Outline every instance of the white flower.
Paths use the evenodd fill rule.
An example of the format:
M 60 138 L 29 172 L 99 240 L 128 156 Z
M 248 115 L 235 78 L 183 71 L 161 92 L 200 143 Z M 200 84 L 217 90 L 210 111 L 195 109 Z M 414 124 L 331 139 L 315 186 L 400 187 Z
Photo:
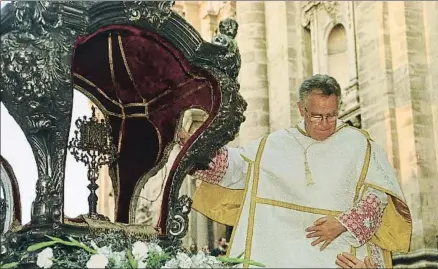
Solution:
M 215 268 L 222 268 L 223 266 L 222 262 L 217 259 L 216 257 L 212 256 L 207 256 L 206 263 L 205 261 L 204 267 Z M 210 266 L 207 266 L 208 265 Z
M 86 265 L 88 269 L 89 268 L 105 268 L 109 262 L 107 257 L 102 254 L 93 254 L 90 258 Z
M 148 258 L 149 249 L 146 243 L 139 241 L 138 241 L 133 244 L 133 246 L 132 253 L 134 257 L 135 260 L 139 261 L 143 261 Z
M 179 267 L 179 263 L 177 259 L 173 258 L 172 259 L 167 261 L 164 266 L 160 267 L 163 268 L 179 268 L 178 265 Z
M 45 248 L 44 250 L 40 252 L 37 256 L 37 266 L 41 268 L 51 268 L 53 264 L 53 261 L 51 260 L 53 257 L 53 252 L 52 248 Z
M 147 265 L 147 262 L 144 262 L 140 260 L 140 261 L 137 262 L 137 268 L 140 269 L 145 269 Z
M 157 253 L 158 254 L 162 254 L 164 251 L 163 250 L 158 244 L 154 243 L 150 243 L 148 247 L 149 248 L 149 252 Z
M 177 253 L 176 258 L 178 261 L 179 268 L 191 268 L 193 266 L 193 262 L 192 261 L 188 255 L 182 252 L 178 252 L 180 253 Z
M 108 258 L 110 258 L 113 254 L 111 248 L 107 246 L 100 248 L 97 249 L 97 253 L 100 254 L 101 254 L 107 257 Z
M 120 251 L 122 252 L 112 252 L 112 257 L 114 262 L 114 266 L 117 268 L 123 268 L 125 263 L 127 262 L 127 259 L 125 251 Z
M 221 268 L 224 266 L 223 265 L 220 261 L 216 259 L 216 257 L 205 255 L 206 254 L 202 251 L 199 251 L 196 255 L 192 256 L 191 260 L 192 260 L 194 269 L 195 268 Z
M 202 264 L 203 266 L 205 259 L 206 261 L 205 253 L 201 251 L 200 250 L 197 254 L 192 256 L 191 259 L 193 263 L 194 266 L 197 267 L 201 267 Z

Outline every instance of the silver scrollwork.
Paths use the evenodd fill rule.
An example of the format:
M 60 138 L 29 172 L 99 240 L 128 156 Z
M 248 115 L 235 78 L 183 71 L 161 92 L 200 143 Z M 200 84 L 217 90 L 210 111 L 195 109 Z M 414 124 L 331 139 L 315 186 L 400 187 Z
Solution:
M 73 93 L 70 81 L 70 65 L 69 61 L 74 40 L 78 32 L 69 26 L 63 25 L 75 8 L 65 9 L 65 3 L 46 1 L 15 1 L 10 4 L 10 12 L 2 16 L 2 27 L 7 27 L 8 31 L 3 32 L 1 40 L 0 89 L 3 103 L 23 131 L 33 151 L 38 168 L 37 195 L 33 204 L 32 215 L 32 223 L 41 223 L 62 222 L 63 216 L 63 202 L 66 146 L 68 137 L 72 107 Z M 3 23 L 9 22 L 7 26 Z
M 127 13 L 128 19 L 132 21 L 146 20 L 150 24 L 157 28 L 158 28 L 170 17 L 172 13 L 171 8 L 174 5 L 175 1 L 135 1 L 131 2 L 124 2 Z
M 192 200 L 186 195 L 182 195 L 178 200 L 171 213 L 170 217 L 168 221 L 168 227 L 169 234 L 177 238 L 182 238 L 186 234 L 188 227 L 188 220 L 189 222 L 188 215 L 191 210 Z

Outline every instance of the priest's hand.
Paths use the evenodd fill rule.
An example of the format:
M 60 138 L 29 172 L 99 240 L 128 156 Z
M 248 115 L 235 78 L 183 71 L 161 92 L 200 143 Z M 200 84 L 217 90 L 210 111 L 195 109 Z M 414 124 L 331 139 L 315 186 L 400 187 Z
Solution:
M 182 128 L 180 128 L 182 129 L 177 132 L 177 138 L 178 136 L 179 140 L 178 142 L 180 146 L 182 146 L 189 140 L 190 136 L 190 134 Z
M 310 245 L 315 246 L 323 242 L 323 244 L 320 249 L 321 251 L 325 249 L 330 243 L 340 235 L 347 230 L 335 217 L 331 216 L 326 216 L 316 220 L 313 226 L 307 228 L 305 231 L 310 233 L 305 237 L 309 238 L 313 238 L 317 237 L 317 239 L 312 242 Z
M 364 262 L 363 262 L 357 258 L 347 253 L 342 253 L 337 256 L 336 264 L 342 268 L 377 268 L 373 263 L 370 257 L 366 256 Z

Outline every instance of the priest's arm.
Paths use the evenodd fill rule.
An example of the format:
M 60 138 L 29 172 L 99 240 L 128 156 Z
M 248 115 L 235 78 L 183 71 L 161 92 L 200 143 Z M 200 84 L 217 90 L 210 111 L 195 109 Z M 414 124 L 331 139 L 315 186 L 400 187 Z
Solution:
M 195 173 L 194 176 L 206 183 L 215 184 L 228 189 L 241 190 L 245 189 L 246 176 L 256 152 L 261 139 L 255 141 L 244 147 L 230 147 L 226 146 L 220 149 L 215 155 L 209 165 L 209 170 L 200 170 Z
M 231 226 L 235 225 L 241 204 L 243 203 L 244 195 L 244 191 L 249 173 L 251 171 L 256 152 L 261 139 L 259 139 L 243 147 L 239 147 L 235 148 L 226 146 L 220 149 L 210 163 L 208 170 L 200 170 L 195 173 L 194 177 L 201 180 L 201 184 L 197 189 L 193 197 L 193 201 L 192 208 L 217 222 Z
M 410 244 L 410 238 L 412 230 L 410 213 L 405 201 L 401 188 L 394 171 L 388 160 L 386 153 L 380 146 L 371 141 L 371 151 L 370 160 L 366 177 L 363 183 L 359 182 L 360 194 L 357 200 L 352 207 L 338 216 L 337 220 L 347 229 L 348 233 L 347 237 L 351 245 L 357 247 L 367 243 L 369 244 L 372 250 L 378 248 L 389 253 L 394 251 L 399 252 L 408 252 Z M 383 267 L 383 261 L 378 258 L 381 255 L 372 255 L 373 261 L 378 267 Z
M 379 190 L 369 189 L 364 193 L 363 198 L 358 201 L 354 206 L 339 215 L 337 219 L 346 229 L 348 231 L 348 235 L 347 239 L 352 246 L 359 247 L 369 241 L 377 231 L 381 224 L 384 210 L 387 205 L 387 200 L 388 198 L 386 193 Z

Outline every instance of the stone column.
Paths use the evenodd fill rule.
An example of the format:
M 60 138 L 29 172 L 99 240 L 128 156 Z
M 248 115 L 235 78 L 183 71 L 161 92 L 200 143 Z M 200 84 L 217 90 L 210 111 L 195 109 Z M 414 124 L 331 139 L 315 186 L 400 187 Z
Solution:
M 218 20 L 219 22 L 227 18 L 231 18 L 236 19 L 236 1 L 222 1 L 221 5 L 220 6 L 218 16 Z
M 389 36 L 390 31 L 388 23 L 388 2 L 363 2 L 353 2 L 353 8 L 356 37 L 359 92 L 361 112 L 362 127 L 369 131 L 375 141 L 386 149 L 389 158 L 395 168 L 399 171 L 399 154 L 398 135 L 396 131 L 396 123 L 394 91 L 392 67 L 392 57 Z
M 321 59 L 320 55 L 321 47 L 319 35 L 320 30 L 319 23 L 318 11 L 317 7 L 320 3 L 320 1 L 302 1 L 305 3 L 298 3 L 302 5 L 301 22 L 303 26 L 310 30 L 311 47 L 312 65 L 312 70 L 313 74 L 321 73 Z
M 218 19 L 216 7 L 215 3 L 210 1 L 201 1 L 200 4 L 201 27 L 200 33 L 203 38 L 208 41 L 211 41 L 212 37 L 214 36 L 219 22 Z
M 239 135 L 239 140 L 242 145 L 260 137 L 269 132 L 269 101 L 267 69 L 265 22 L 265 6 L 264 2 L 254 1 L 236 1 L 236 15 L 239 26 L 237 37 L 237 41 L 241 55 L 242 61 L 242 66 L 240 71 L 239 80 L 241 87 L 240 91 L 242 95 L 248 103 L 248 107 L 245 113 L 246 121 L 242 124 Z
M 436 156 L 438 156 L 438 45 L 438 18 L 436 15 L 438 12 L 438 2 L 434 1 L 424 1 L 423 4 L 424 14 L 426 47 L 426 51 L 429 73 L 429 88 L 431 96 L 432 114 L 433 126 L 432 130 L 434 130 L 435 138 L 435 142 Z M 438 166 L 438 157 L 437 159 L 437 168 Z
M 266 39 L 269 97 L 269 107 L 270 131 L 274 131 L 282 128 L 286 128 L 296 124 L 301 119 L 296 104 L 298 101 L 298 90 L 300 85 L 304 78 L 312 75 L 312 61 L 310 37 L 310 31 L 301 26 L 301 3 L 292 1 L 273 1 L 265 3 Z
M 184 1 L 184 6 L 183 11 L 185 15 L 185 19 L 198 31 L 202 30 L 201 29 L 200 5 L 199 1 Z
M 183 3 L 180 2 L 182 1 L 176 1 L 173 7 L 172 6 L 172 10 L 180 15 L 180 16 L 185 17 L 184 7 Z
M 423 3 L 419 2 L 388 2 L 390 26 L 392 57 L 394 80 L 396 112 L 397 126 L 396 130 L 399 134 L 400 156 L 400 177 L 411 211 L 413 219 L 413 225 L 412 250 L 427 248 L 436 248 L 436 241 L 435 237 L 438 233 L 438 184 L 437 180 L 438 176 L 436 160 L 437 156 L 434 130 L 433 125 L 431 94 L 429 81 L 428 58 L 426 48 L 426 36 Z
M 286 9 L 287 41 L 287 49 L 288 53 L 287 57 L 288 65 L 288 75 L 290 102 L 290 113 L 291 121 L 290 123 L 293 127 L 301 118 L 298 110 L 296 104 L 299 100 L 299 87 L 303 80 L 311 76 L 313 72 L 312 61 L 312 53 L 311 32 L 302 25 L 301 17 L 302 11 L 302 2 L 294 1 L 285 1 Z
M 289 91 L 289 78 L 288 57 L 289 53 L 288 46 L 288 30 L 286 8 L 286 2 L 282 1 L 274 1 L 270 2 L 265 2 L 266 45 L 267 63 L 267 75 L 269 91 L 269 120 L 270 131 L 274 131 L 283 128 L 288 127 L 291 121 L 291 106 L 295 105 L 291 103 Z

